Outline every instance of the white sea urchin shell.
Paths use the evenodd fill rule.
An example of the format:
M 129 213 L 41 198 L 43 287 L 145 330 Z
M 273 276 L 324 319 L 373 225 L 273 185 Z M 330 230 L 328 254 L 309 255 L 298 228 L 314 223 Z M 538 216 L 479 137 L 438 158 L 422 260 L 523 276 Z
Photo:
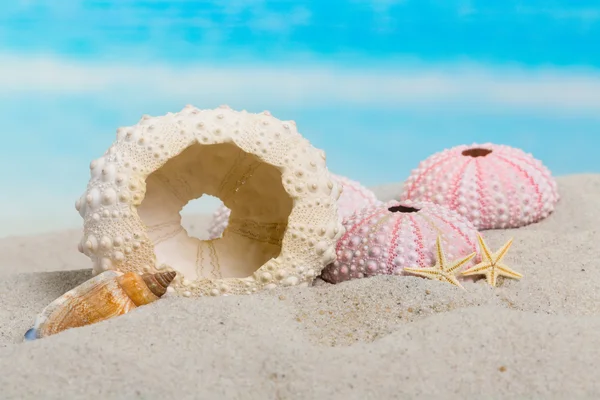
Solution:
M 308 284 L 335 258 L 335 244 L 344 231 L 337 209 L 340 186 L 332 180 L 326 166 L 324 152 L 315 148 L 298 133 L 294 123 L 280 121 L 268 113 L 254 114 L 222 107 L 203 111 L 187 105 L 181 112 L 158 117 L 145 116 L 135 126 L 118 129 L 116 141 L 104 155 L 90 163 L 91 177 L 86 191 L 75 205 L 84 220 L 84 235 L 78 248 L 93 261 L 95 274 L 107 270 L 150 272 L 172 269 L 179 273 L 171 285 L 176 293 L 186 296 L 233 294 L 248 294 L 267 288 Z M 181 225 L 180 211 L 187 202 L 204 194 L 218 197 L 232 210 L 228 235 L 219 239 L 204 241 L 189 236 Z

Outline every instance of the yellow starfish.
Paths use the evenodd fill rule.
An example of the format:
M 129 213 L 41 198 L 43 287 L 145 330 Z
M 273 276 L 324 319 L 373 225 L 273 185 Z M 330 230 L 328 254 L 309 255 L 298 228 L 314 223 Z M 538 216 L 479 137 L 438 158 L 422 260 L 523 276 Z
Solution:
M 413 268 L 404 268 L 404 271 L 431 279 L 447 282 L 459 287 L 464 290 L 463 286 L 459 282 L 455 276 L 455 272 L 474 257 L 477 254 L 474 252 L 467 256 L 459 260 L 453 262 L 447 266 L 446 258 L 441 245 L 441 237 L 438 235 L 436 242 L 436 254 L 437 262 L 433 267 L 421 268 L 417 267 Z
M 481 274 L 485 275 L 489 284 L 493 287 L 496 287 L 497 277 L 502 276 L 517 279 L 523 278 L 521 274 L 513 270 L 501 262 L 503 257 L 505 256 L 513 241 L 513 237 L 496 252 L 492 254 L 482 237 L 478 232 L 478 239 L 483 260 L 478 264 L 467 270 L 462 272 L 462 276 L 467 276 Z

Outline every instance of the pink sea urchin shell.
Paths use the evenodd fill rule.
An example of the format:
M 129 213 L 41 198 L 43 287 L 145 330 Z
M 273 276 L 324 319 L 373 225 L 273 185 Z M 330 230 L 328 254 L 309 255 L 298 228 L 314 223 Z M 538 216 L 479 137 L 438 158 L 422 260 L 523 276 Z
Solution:
M 343 219 L 351 215 L 355 212 L 369 205 L 381 204 L 382 202 L 378 200 L 376 196 L 373 192 L 356 181 L 340 175 L 331 174 L 332 177 L 338 184 L 342 186 L 342 192 L 337 201 L 338 207 L 338 213 Z
M 337 201 L 338 209 L 338 214 L 343 218 L 345 218 L 363 207 L 381 203 L 373 192 L 359 183 L 346 177 L 330 173 L 332 180 L 336 180 L 337 184 L 342 186 L 342 192 Z M 210 239 L 219 238 L 227 226 L 231 211 L 222 204 L 213 214 L 213 218 L 208 229 Z
M 346 232 L 338 242 L 336 248 L 337 260 L 323 270 L 321 277 L 331 283 L 338 283 L 347 280 L 385 274 L 400 274 L 405 267 L 429 267 L 435 264 L 434 248 L 437 236 L 441 236 L 443 245 L 449 260 L 470 254 L 476 250 L 477 230 L 468 220 L 457 213 L 444 207 L 428 202 L 413 202 L 409 200 L 403 202 L 391 201 L 378 205 L 366 207 L 344 220 Z
M 502 228 L 515 228 L 539 221 L 551 213 L 559 199 L 556 182 L 549 171 L 539 160 L 519 149 L 504 145 L 497 145 L 488 143 L 483 145 L 459 146 L 439 152 L 422 161 L 405 183 L 399 200 L 431 201 L 456 211 L 467 218 L 480 230 Z

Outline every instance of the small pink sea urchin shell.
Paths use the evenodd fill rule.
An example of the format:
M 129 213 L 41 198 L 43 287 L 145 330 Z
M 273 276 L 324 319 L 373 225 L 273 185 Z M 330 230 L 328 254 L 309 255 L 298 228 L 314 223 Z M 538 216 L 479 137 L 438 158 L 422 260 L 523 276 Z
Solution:
M 487 144 L 460 145 L 437 153 L 422 161 L 405 182 L 400 200 L 429 201 L 445 206 L 456 211 L 470 220 L 478 230 L 505 228 L 516 228 L 540 221 L 551 213 L 559 199 L 556 182 L 547 168 L 539 160 L 519 149 L 504 145 Z
M 356 211 L 366 206 L 377 204 L 381 204 L 374 193 L 370 190 L 362 185 L 358 182 L 343 176 L 330 173 L 332 180 L 336 181 L 338 185 L 342 185 L 342 192 L 337 201 L 338 209 L 338 213 L 342 219 L 347 217 Z M 222 205 L 213 213 L 213 218 L 208 229 L 210 239 L 215 239 L 220 237 L 228 224 L 231 211 L 226 206 Z
M 351 215 L 355 212 L 369 205 L 381 204 L 382 202 L 378 200 L 376 196 L 373 192 L 356 181 L 340 175 L 332 174 L 331 172 L 332 179 L 342 186 L 342 192 L 337 201 L 338 207 L 338 212 L 342 219 Z
M 338 283 L 347 280 L 386 274 L 401 274 L 404 267 L 429 267 L 435 264 L 434 248 L 438 234 L 442 239 L 443 246 L 449 259 L 454 259 L 476 251 L 477 231 L 469 221 L 455 212 L 446 208 L 429 202 L 390 201 L 385 203 L 366 207 L 344 220 L 346 232 L 338 242 L 336 248 L 337 260 L 323 270 L 321 277 L 331 283 Z

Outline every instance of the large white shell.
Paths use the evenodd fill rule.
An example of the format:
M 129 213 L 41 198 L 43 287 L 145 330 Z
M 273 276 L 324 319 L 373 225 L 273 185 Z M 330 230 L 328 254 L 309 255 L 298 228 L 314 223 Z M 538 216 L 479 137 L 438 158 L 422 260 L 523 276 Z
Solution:
M 268 113 L 254 114 L 234 111 L 226 107 L 202 111 L 188 105 L 181 112 L 158 117 L 145 117 L 135 126 L 118 129 L 116 141 L 104 155 L 91 163 L 91 177 L 86 191 L 75 205 L 84 219 L 84 233 L 79 249 L 93 260 L 95 273 L 107 270 L 154 272 L 168 267 L 179 272 L 171 286 L 177 293 L 189 296 L 250 293 L 280 285 L 290 286 L 310 283 L 324 267 L 335 259 L 335 243 L 344 230 L 336 208 L 341 189 L 331 178 L 326 166 L 324 152 L 315 148 L 298 133 L 294 123 L 280 121 Z M 187 202 L 203 194 L 219 197 L 232 212 L 229 226 L 222 239 L 205 241 L 190 237 L 182 227 L 179 212 Z

